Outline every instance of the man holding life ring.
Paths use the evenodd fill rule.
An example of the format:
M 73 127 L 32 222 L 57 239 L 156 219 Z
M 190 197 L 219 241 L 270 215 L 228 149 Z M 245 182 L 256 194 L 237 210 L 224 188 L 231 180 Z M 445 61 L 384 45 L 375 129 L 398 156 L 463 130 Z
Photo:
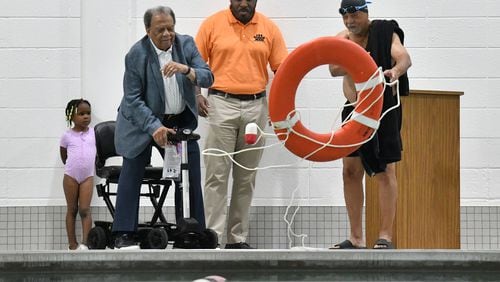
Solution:
M 365 170 L 371 176 L 375 176 L 379 189 L 379 194 L 381 221 L 378 239 L 373 248 L 380 249 L 395 248 L 392 243 L 393 225 L 396 211 L 397 195 L 397 183 L 395 169 L 395 163 L 401 159 L 402 144 L 400 135 L 401 121 L 401 106 L 387 113 L 381 121 L 380 126 L 374 138 L 347 157 L 343 158 L 343 170 L 344 196 L 350 224 L 350 235 L 349 239 L 335 245 L 331 249 L 362 248 L 366 247 L 362 229 L 362 211 L 364 199 L 363 186 L 362 182 Z M 369 21 L 367 2 L 363 0 L 342 0 L 339 12 L 347 29 L 336 35 L 351 40 L 367 50 L 378 65 L 382 68 L 387 79 L 391 82 L 399 79 L 399 85 L 400 95 L 408 95 L 409 91 L 408 80 L 406 73 L 411 64 L 410 56 L 403 45 L 404 35 L 396 21 L 379 20 Z M 348 102 L 354 102 L 356 98 L 356 89 L 352 78 L 340 67 L 336 65 L 330 65 L 330 72 L 332 76 L 343 76 L 343 90 Z M 390 87 L 385 88 L 382 113 L 398 102 L 395 96 L 396 90 Z M 354 107 L 345 107 L 342 115 L 344 120 Z

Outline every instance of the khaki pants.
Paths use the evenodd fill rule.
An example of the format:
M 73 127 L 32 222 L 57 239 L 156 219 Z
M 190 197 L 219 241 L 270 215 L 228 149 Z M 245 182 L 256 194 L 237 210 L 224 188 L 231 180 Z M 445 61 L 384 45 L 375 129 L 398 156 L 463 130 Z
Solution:
M 248 234 L 249 224 L 249 211 L 255 186 L 256 171 L 246 170 L 234 164 L 228 157 L 210 156 L 205 155 L 204 159 L 206 170 L 204 193 L 205 212 L 207 228 L 213 229 L 219 237 L 219 243 L 227 223 L 227 243 L 234 243 L 245 242 Z M 252 147 L 245 144 L 244 138 L 245 132 L 245 127 L 248 123 L 255 122 L 262 130 L 267 123 L 268 115 L 267 99 L 264 97 L 256 100 L 244 101 L 233 98 L 227 98 L 215 95 L 208 95 L 210 106 L 208 118 L 209 126 L 205 149 L 216 148 L 229 153 Z M 249 168 L 257 168 L 262 156 L 262 149 L 238 154 L 233 156 L 235 161 Z M 231 167 L 233 182 L 229 211 L 227 210 L 228 190 L 228 180 Z M 262 138 L 255 146 L 262 146 L 266 141 Z

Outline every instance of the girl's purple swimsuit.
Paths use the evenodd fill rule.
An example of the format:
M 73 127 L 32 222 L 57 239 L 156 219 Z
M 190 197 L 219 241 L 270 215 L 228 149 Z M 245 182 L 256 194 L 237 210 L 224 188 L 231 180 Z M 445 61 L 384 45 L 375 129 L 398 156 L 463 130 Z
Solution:
M 77 132 L 70 129 L 65 132 L 61 138 L 60 142 L 60 146 L 67 149 L 67 158 L 65 166 L 65 174 L 73 178 L 80 184 L 89 177 L 94 175 L 94 171 L 96 152 L 95 135 L 93 127 L 89 127 L 88 131 L 82 132 Z

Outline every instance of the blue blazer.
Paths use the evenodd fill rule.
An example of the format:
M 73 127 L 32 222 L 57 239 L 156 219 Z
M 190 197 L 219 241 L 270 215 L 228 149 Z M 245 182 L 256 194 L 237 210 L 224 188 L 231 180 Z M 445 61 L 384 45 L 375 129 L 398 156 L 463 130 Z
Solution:
M 157 54 L 148 36 L 147 35 L 132 46 L 125 58 L 125 71 L 123 84 L 124 94 L 119 107 L 116 121 L 115 140 L 115 145 L 117 153 L 127 158 L 136 158 L 151 142 L 153 133 L 160 127 L 165 111 L 165 90 L 162 76 L 160 72 L 160 66 Z M 213 75 L 209 67 L 200 55 L 192 37 L 188 35 L 176 34 L 172 49 L 172 60 L 189 66 L 196 72 L 196 80 L 194 84 L 186 76 L 180 73 L 175 74 L 179 89 L 190 112 L 189 128 L 193 130 L 197 128 L 198 111 L 195 90 L 195 84 L 200 87 L 207 88 L 213 84 Z

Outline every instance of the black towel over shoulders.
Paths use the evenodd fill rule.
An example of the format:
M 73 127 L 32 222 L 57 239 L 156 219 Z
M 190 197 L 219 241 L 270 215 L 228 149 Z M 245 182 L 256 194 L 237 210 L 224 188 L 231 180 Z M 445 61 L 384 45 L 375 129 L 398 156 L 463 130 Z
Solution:
M 404 44 L 404 33 L 395 20 L 373 20 L 371 22 L 366 50 L 370 52 L 371 57 L 375 60 L 376 64 L 384 70 L 392 68 L 392 63 L 390 53 L 393 33 L 397 34 L 402 44 Z M 409 95 L 409 83 L 407 73 L 406 73 L 399 78 L 399 89 L 401 97 Z M 390 87 L 386 89 L 390 91 Z
M 401 108 L 399 107 L 387 113 L 382 120 L 375 136 L 368 142 L 364 144 L 355 152 L 349 156 L 360 156 L 366 172 L 371 176 L 386 170 L 387 164 L 401 160 L 402 143 L 400 134 L 402 114 Z M 401 42 L 404 43 L 404 34 L 395 20 L 373 20 L 370 25 L 367 45 L 366 49 L 379 67 L 385 70 L 392 68 L 392 63 L 391 50 L 393 34 L 396 33 L 399 37 Z M 384 93 L 383 112 L 397 103 L 396 97 L 393 94 L 392 87 L 387 87 Z M 400 95 L 405 96 L 409 94 L 409 86 L 407 74 L 406 73 L 399 78 L 399 87 Z M 342 114 L 344 120 L 353 107 L 346 107 Z

